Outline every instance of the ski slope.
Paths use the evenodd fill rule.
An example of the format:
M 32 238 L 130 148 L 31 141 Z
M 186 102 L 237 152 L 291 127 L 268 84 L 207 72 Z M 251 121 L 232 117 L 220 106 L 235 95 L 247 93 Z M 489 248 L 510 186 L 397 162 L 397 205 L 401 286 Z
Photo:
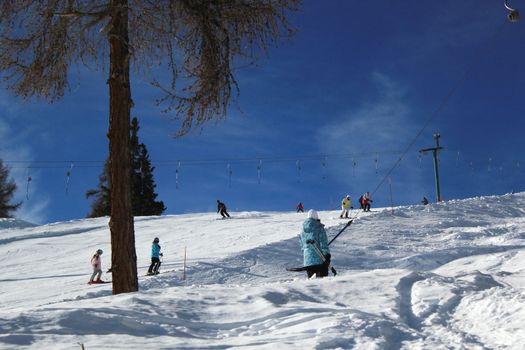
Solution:
M 104 271 L 109 268 L 110 244 L 107 218 L 87 219 L 37 226 L 18 220 L 0 218 L 0 349 L 80 349 L 82 344 L 85 349 L 360 349 L 524 349 L 525 339 L 525 193 L 519 193 L 432 204 L 380 209 L 358 215 L 353 224 L 331 245 L 333 265 L 339 273 L 334 277 L 307 280 L 305 274 L 285 272 L 285 267 L 301 266 L 302 258 L 297 237 L 306 215 L 287 212 L 233 212 L 230 220 L 217 220 L 217 214 L 211 213 L 135 218 L 140 292 L 112 296 L 110 284 L 86 285 L 91 273 L 89 259 L 97 248 L 103 249 L 102 262 Z M 144 277 L 149 263 L 150 244 L 154 237 L 159 237 L 164 255 L 161 275 Z M 319 212 L 330 240 L 347 221 L 338 218 L 339 211 Z M 187 253 L 186 279 L 182 279 L 184 249 Z M 111 274 L 104 274 L 103 279 L 111 280 Z

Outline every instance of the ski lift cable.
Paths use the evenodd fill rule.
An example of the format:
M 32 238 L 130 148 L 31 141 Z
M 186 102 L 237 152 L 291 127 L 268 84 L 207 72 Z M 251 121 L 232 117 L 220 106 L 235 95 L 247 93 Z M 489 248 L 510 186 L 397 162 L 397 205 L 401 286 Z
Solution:
M 366 158 L 375 155 L 394 155 L 399 154 L 399 151 L 376 151 L 372 152 L 366 152 L 347 154 L 331 154 L 309 155 L 281 156 L 262 156 L 244 157 L 225 159 L 201 159 L 195 158 L 191 159 L 165 160 L 155 160 L 156 167 L 169 166 L 177 166 L 182 162 L 189 165 L 202 164 L 221 164 L 228 163 L 232 164 L 246 162 L 258 162 L 262 161 L 270 163 L 275 162 L 310 161 L 326 160 L 329 158 Z M 66 169 L 70 167 L 71 162 L 75 163 L 75 168 L 99 168 L 103 166 L 105 162 L 100 160 L 76 160 L 71 160 L 4 160 L 4 164 L 9 164 L 11 168 L 27 168 L 29 163 L 32 168 L 39 169 L 51 168 L 62 169 Z
M 391 174 L 397 167 L 424 131 L 430 124 L 441 112 L 450 99 L 456 92 L 466 79 L 472 68 L 474 62 L 471 62 L 455 84 L 449 90 L 438 107 L 427 119 L 421 128 L 407 146 L 393 165 L 383 177 L 375 188 L 371 193 L 372 197 L 387 179 L 391 179 Z M 348 226 L 360 215 L 361 211 L 358 210 L 346 225 Z M 496 31 L 494 35 L 494 39 L 500 32 L 505 24 L 504 22 Z M 338 237 L 336 236 L 329 242 L 331 243 Z M 474 58 L 478 58 L 480 55 L 474 55 Z
M 376 193 L 386 180 L 398 166 L 406 155 L 429 125 L 434 120 L 439 116 L 454 94 L 456 93 L 466 80 L 472 70 L 475 63 L 480 59 L 481 55 L 475 53 L 472 60 L 456 82 L 451 87 L 438 106 L 429 116 L 426 120 L 423 125 L 406 147 L 399 157 L 386 173 L 371 193 L 373 195 Z M 489 41 L 492 42 L 500 33 L 507 22 L 503 22 L 496 30 L 492 37 Z M 479 47 L 477 51 L 482 50 Z

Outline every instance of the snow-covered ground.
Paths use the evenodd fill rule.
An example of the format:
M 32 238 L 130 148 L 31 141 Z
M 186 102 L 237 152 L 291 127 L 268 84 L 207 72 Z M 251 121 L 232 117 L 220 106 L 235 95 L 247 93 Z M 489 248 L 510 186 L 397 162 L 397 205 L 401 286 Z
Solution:
M 233 212 L 231 220 L 218 220 L 215 213 L 135 218 L 140 292 L 112 296 L 110 284 L 88 286 L 90 257 L 98 247 L 103 249 L 103 269 L 109 268 L 110 243 L 107 218 L 90 219 L 36 226 L 20 221 L 0 218 L 0 349 L 81 349 L 81 344 L 87 349 L 361 349 L 525 349 L 525 193 L 432 204 L 374 210 L 369 213 L 360 213 L 354 223 L 331 245 L 333 261 L 338 276 L 307 280 L 305 274 L 286 272 L 285 267 L 301 265 L 302 260 L 297 237 L 306 214 L 271 212 Z M 164 256 L 161 275 L 146 278 L 151 240 L 159 236 Z M 335 212 L 319 212 L 331 239 L 345 223 Z M 183 253 L 187 252 L 186 279 L 182 279 Z

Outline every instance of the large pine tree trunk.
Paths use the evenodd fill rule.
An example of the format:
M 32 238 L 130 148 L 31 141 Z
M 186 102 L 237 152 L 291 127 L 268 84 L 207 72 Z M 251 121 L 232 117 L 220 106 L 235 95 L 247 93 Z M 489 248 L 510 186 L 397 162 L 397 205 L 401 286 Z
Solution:
M 131 94 L 130 89 L 129 66 L 128 7 L 128 0 L 112 0 L 109 28 L 110 59 L 109 84 L 110 100 L 109 133 L 111 216 L 109 225 L 111 233 L 113 294 L 138 291 L 138 286 L 135 243 L 131 196 L 130 123 Z

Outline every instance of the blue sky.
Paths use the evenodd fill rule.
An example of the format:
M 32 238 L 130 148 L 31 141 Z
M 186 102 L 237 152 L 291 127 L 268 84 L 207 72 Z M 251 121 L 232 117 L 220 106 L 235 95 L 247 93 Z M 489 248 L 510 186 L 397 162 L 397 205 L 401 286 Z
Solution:
M 231 211 L 260 210 L 293 210 L 299 200 L 307 207 L 322 210 L 338 208 L 342 197 L 350 193 L 353 204 L 364 191 L 373 191 L 374 206 L 418 204 L 423 196 L 435 201 L 433 162 L 430 155 L 420 157 L 419 149 L 434 146 L 433 133 L 440 132 L 444 150 L 440 156 L 441 187 L 444 200 L 524 190 L 525 169 L 524 144 L 525 114 L 524 22 L 510 23 L 502 1 L 381 1 L 369 2 L 341 0 L 321 1 L 306 0 L 301 11 L 291 18 L 299 33 L 291 40 L 285 40 L 254 66 L 237 69 L 240 96 L 230 109 L 226 120 L 211 123 L 183 138 L 172 138 L 178 126 L 154 104 L 157 93 L 142 76 L 133 76 L 132 93 L 135 105 L 131 115 L 138 117 L 141 128 L 139 136 L 149 150 L 160 200 L 168 207 L 166 214 L 213 211 L 217 199 L 224 200 Z M 17 199 L 24 202 L 16 217 L 40 223 L 83 218 L 89 212 L 90 202 L 85 197 L 86 190 L 96 187 L 107 154 L 108 102 L 105 72 L 94 72 L 77 66 L 72 69 L 72 89 L 64 99 L 52 105 L 37 101 L 22 101 L 4 89 L 0 90 L 0 156 L 11 168 L 11 172 L 18 185 Z M 390 181 L 384 177 L 411 143 L 399 166 L 390 173 Z M 73 164 L 66 193 L 67 173 L 71 160 Z M 180 160 L 178 180 L 175 171 Z

